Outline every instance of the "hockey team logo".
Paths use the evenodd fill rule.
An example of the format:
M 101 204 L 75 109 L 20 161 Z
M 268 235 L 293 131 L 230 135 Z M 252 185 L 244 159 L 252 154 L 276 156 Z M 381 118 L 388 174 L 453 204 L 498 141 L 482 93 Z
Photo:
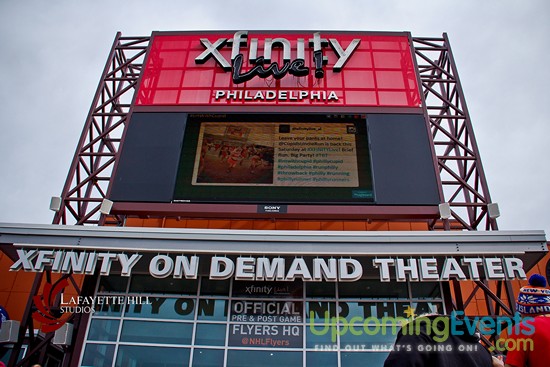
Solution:
M 71 315 L 69 314 L 62 314 L 55 305 L 58 297 L 69 284 L 67 278 L 63 277 L 53 284 L 46 282 L 42 294 L 34 296 L 33 299 L 35 305 L 37 309 L 32 316 L 35 321 L 42 323 L 41 330 L 46 333 L 52 332 L 62 327 L 67 322 Z

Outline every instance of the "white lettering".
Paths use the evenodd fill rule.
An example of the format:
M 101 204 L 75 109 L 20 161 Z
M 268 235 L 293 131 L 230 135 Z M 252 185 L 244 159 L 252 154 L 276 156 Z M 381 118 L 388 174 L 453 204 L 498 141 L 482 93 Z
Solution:
M 142 256 L 143 255 L 137 254 L 133 254 L 129 259 L 127 255 L 122 253 L 123 254 L 118 254 L 118 258 L 121 265 L 122 266 L 121 275 L 126 277 L 130 276 L 132 268 L 134 267 Z
M 233 275 L 234 269 L 234 265 L 233 261 L 228 258 L 224 257 L 212 257 L 210 271 L 210 279 L 221 280 L 228 279 Z
M 521 259 L 513 258 L 504 258 L 504 262 L 506 275 L 507 279 L 527 279 L 526 273 L 523 268 L 523 263 Z
M 181 279 L 185 274 L 185 279 L 197 279 L 198 274 L 198 270 L 199 260 L 198 256 L 192 256 L 189 258 L 183 255 L 180 255 L 176 257 L 175 263 L 174 278 Z
M 340 274 L 339 281 L 355 281 L 360 279 L 363 273 L 362 265 L 357 260 L 353 259 L 338 259 L 339 266 L 339 270 Z
M 440 280 L 449 280 L 451 276 L 452 277 L 456 277 L 460 280 L 466 280 L 466 276 L 460 266 L 457 260 L 453 258 L 447 258 L 444 262 Z
M 233 90 L 216 90 L 214 93 L 214 97 L 216 101 L 230 100 L 241 101 L 268 101 L 277 99 L 278 100 L 291 102 L 296 101 L 301 101 L 305 99 L 309 99 L 313 101 L 337 101 L 340 99 L 335 91 L 318 91 L 296 90 L 281 90 L 275 91 L 271 90 L 267 91 Z
M 167 255 L 157 255 L 150 261 L 149 271 L 152 276 L 156 278 L 164 278 L 168 276 L 173 272 L 174 266 L 174 261 Z
M 395 266 L 396 268 L 396 278 L 398 282 L 403 282 L 407 280 L 406 274 L 408 274 L 411 281 L 418 281 L 419 277 L 417 263 L 416 259 L 408 259 L 408 265 L 405 265 L 405 259 L 398 258 Z
M 235 279 L 240 280 L 253 280 L 255 276 L 255 269 L 256 259 L 250 257 L 246 258 L 242 257 L 237 258 L 235 275 Z
M 504 269 L 503 268 L 502 264 L 501 259 L 495 258 L 485 258 L 484 261 L 486 275 L 488 279 L 505 279 Z
M 420 278 L 422 281 L 437 280 L 439 279 L 439 276 L 437 266 L 437 260 L 435 259 L 429 259 L 421 258 L 420 261 Z
M 390 258 L 376 258 L 374 259 L 373 260 L 373 266 L 380 269 L 380 280 L 383 282 L 389 282 L 391 277 L 390 276 L 389 265 L 394 265 L 394 260 Z

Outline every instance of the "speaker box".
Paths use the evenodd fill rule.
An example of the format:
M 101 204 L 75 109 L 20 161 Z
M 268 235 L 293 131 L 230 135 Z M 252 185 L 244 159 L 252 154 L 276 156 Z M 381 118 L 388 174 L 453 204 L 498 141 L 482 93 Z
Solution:
M 113 201 L 111 201 L 107 199 L 103 199 L 103 200 L 100 207 L 100 212 L 105 215 L 109 215 L 113 205 L 114 204 Z
M 61 202 L 61 197 L 52 197 L 50 203 L 50 210 L 57 212 L 60 210 L 62 201 Z
M 440 203 L 439 206 L 440 218 L 443 219 L 447 219 L 451 218 L 452 214 L 450 204 L 448 203 Z
M 20 327 L 20 322 L 13 320 L 9 320 L 7 321 L 3 321 L 0 330 L 0 343 L 17 343 L 18 335 Z
M 489 203 L 487 204 L 488 214 L 491 219 L 495 219 L 499 217 L 500 217 L 500 211 L 499 207 L 497 203 Z
M 52 343 L 55 345 L 67 346 L 71 345 L 72 336 L 73 332 L 73 324 L 67 323 L 57 330 L 55 332 L 54 337 Z

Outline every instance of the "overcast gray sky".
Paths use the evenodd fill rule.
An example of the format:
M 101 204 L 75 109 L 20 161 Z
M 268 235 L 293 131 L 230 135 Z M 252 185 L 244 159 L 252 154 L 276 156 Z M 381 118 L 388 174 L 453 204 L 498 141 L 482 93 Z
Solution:
M 499 203 L 502 215 L 499 219 L 500 230 L 542 229 L 550 233 L 550 180 L 549 146 L 550 127 L 548 86 L 550 82 L 550 2 L 546 0 L 463 0 L 459 1 L 435 0 L 420 1 L 406 0 L 332 0 L 216 1 L 212 0 L 144 1 L 0 0 L 0 222 L 48 224 L 54 215 L 48 208 L 51 196 L 60 195 L 79 137 L 109 51 L 117 30 L 128 36 L 148 35 L 154 30 L 258 30 L 267 29 L 290 30 L 411 31 L 413 36 L 440 36 L 444 32 L 448 33 L 479 146 L 493 201 Z

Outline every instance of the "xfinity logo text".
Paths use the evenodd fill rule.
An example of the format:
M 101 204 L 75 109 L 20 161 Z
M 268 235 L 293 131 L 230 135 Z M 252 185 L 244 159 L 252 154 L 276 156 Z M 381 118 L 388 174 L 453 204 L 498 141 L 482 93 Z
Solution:
M 205 47 L 205 51 L 195 58 L 195 63 L 202 64 L 213 57 L 225 71 L 232 71 L 232 79 L 235 84 L 243 83 L 255 77 L 265 78 L 272 76 L 276 79 L 281 79 L 287 74 L 300 77 L 309 75 L 310 68 L 306 66 L 305 55 L 306 40 L 302 38 L 297 38 L 295 47 L 296 57 L 293 61 L 291 57 L 292 46 L 289 40 L 280 37 L 276 38 L 265 38 L 263 42 L 264 55 L 258 56 L 259 38 L 252 38 L 248 44 L 248 31 L 236 31 L 232 39 L 226 38 L 219 38 L 213 43 L 204 37 L 200 39 L 201 44 Z M 323 78 L 325 73 L 323 66 L 329 62 L 323 51 L 329 44 L 338 59 L 332 67 L 333 71 L 340 72 L 360 43 L 360 39 L 355 39 L 344 49 L 337 39 L 331 38 L 327 40 L 321 37 L 320 32 L 315 32 L 307 41 L 308 47 L 313 49 L 313 57 L 310 61 L 316 78 Z M 276 62 L 272 62 L 272 52 L 275 47 L 282 47 L 284 65 L 280 65 Z M 248 54 L 248 61 L 254 66 L 248 71 L 242 70 L 244 56 L 241 52 L 241 47 L 249 47 Z M 218 51 L 227 45 L 231 45 L 231 63 Z

